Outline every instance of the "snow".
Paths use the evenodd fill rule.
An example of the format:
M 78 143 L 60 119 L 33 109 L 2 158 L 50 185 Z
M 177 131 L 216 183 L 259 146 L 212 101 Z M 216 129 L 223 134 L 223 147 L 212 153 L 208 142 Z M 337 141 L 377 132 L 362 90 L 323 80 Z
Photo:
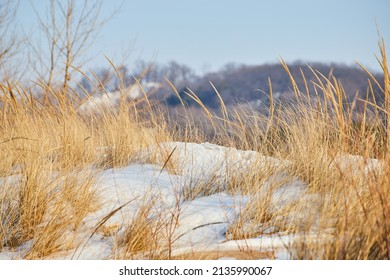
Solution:
M 151 90 L 155 90 L 161 86 L 161 84 L 149 82 L 151 83 L 146 83 L 142 85 L 134 84 L 120 91 L 109 92 L 105 92 L 100 94 L 93 95 L 86 99 L 84 103 L 78 108 L 79 112 L 85 113 L 92 111 L 97 112 L 102 109 L 116 110 L 117 106 L 122 98 L 125 100 L 132 100 L 143 97 L 143 91 L 147 92 Z
M 179 170 L 183 175 L 197 178 L 205 175 L 216 174 L 221 177 L 225 177 L 226 172 L 232 171 L 236 172 L 249 167 L 254 164 L 259 168 L 274 168 L 289 165 L 288 161 L 278 159 L 261 155 L 254 151 L 243 151 L 233 148 L 220 146 L 206 142 L 201 144 L 176 142 L 160 143 L 160 150 L 166 152 L 159 155 L 165 160 L 164 156 L 175 149 L 173 156 L 178 163 Z
M 115 209 L 127 203 L 130 203 L 124 207 L 116 214 L 107 221 L 106 225 L 109 226 L 117 223 L 121 223 L 126 215 L 137 212 L 141 204 L 146 204 L 153 201 L 158 209 L 166 207 L 173 207 L 176 201 L 177 187 L 178 189 L 181 179 L 179 176 L 172 175 L 165 171 L 160 173 L 161 167 L 154 165 L 142 165 L 136 164 L 125 168 L 105 170 L 97 184 L 97 188 L 101 196 L 102 202 L 102 206 L 100 210 L 92 214 L 89 219 L 100 219 Z
M 332 163 L 331 166 L 336 168 L 344 175 L 357 176 L 360 174 L 368 175 L 379 171 L 384 167 L 382 162 L 377 159 L 365 158 L 363 156 L 351 155 L 338 155 Z
M 246 198 L 239 196 L 233 196 L 223 193 L 220 193 L 206 197 L 202 197 L 188 202 L 184 202 L 182 206 L 182 212 L 180 215 L 180 226 L 174 235 L 178 236 L 177 243 L 183 245 L 190 244 L 194 246 L 205 245 L 209 246 L 211 244 L 225 240 L 225 233 L 229 224 L 233 222 L 241 211 L 243 206 L 246 204 Z
M 285 207 L 290 207 L 299 201 L 306 200 L 307 208 L 298 210 L 285 217 L 279 217 L 293 223 L 300 223 L 306 215 L 313 214 L 316 196 L 307 192 L 307 185 L 297 178 L 289 178 L 281 170 L 291 163 L 287 161 L 261 155 L 253 151 L 243 151 L 206 143 L 199 144 L 193 143 L 167 142 L 148 149 L 147 153 L 158 154 L 156 163 L 132 164 L 126 167 L 104 170 L 96 184 L 96 188 L 100 198 L 100 208 L 86 217 L 83 225 L 75 234 L 75 247 L 71 250 L 57 252 L 47 258 L 54 259 L 109 259 L 114 257 L 116 247 L 115 236 L 125 231 L 126 224 L 135 219 L 144 205 L 150 206 L 149 219 L 159 219 L 166 225 L 170 225 L 172 229 L 172 255 L 178 255 L 196 251 L 225 251 L 250 249 L 265 252 L 273 252 L 277 259 L 290 259 L 292 254 L 285 249 L 299 237 L 299 233 L 292 234 L 280 232 L 276 233 L 273 228 L 265 229 L 259 236 L 242 240 L 230 240 L 226 230 L 238 219 L 248 203 L 253 200 L 265 202 L 268 196 L 270 202 L 267 210 L 269 214 L 278 217 Z M 278 170 L 278 172 L 267 177 L 254 195 L 232 193 L 222 187 L 212 193 L 188 198 L 183 193 L 205 181 L 223 185 L 230 175 L 249 168 L 255 164 L 257 169 Z M 0 254 L 0 259 L 21 259 L 30 246 L 30 241 L 15 249 L 5 248 Z M 335 163 L 344 168 L 348 168 L 363 160 L 354 156 L 339 157 Z M 176 165 L 175 172 L 162 167 L 171 151 Z M 103 225 L 107 232 L 103 234 L 95 229 L 104 218 L 110 216 Z M 366 162 L 366 168 L 379 168 L 380 164 L 376 160 Z M 117 208 L 121 208 L 115 214 L 111 215 Z M 3 183 L 6 178 L 0 178 Z

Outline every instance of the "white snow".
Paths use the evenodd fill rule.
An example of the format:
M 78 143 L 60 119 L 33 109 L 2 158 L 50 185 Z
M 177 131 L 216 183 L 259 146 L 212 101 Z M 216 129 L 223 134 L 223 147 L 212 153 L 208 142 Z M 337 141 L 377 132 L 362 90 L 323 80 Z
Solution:
M 190 244 L 196 247 L 195 245 L 210 245 L 225 240 L 225 233 L 229 224 L 235 220 L 245 204 L 247 199 L 241 196 L 233 196 L 223 193 L 219 193 L 207 197 L 203 197 L 190 201 L 184 202 L 182 206 L 182 211 L 180 215 L 180 225 L 175 233 L 177 245 L 179 244 L 183 246 Z
M 187 252 L 202 251 L 244 250 L 248 249 L 275 253 L 276 258 L 288 259 L 292 257 L 286 249 L 300 234 L 274 233 L 265 231 L 257 237 L 243 240 L 227 240 L 226 231 L 237 219 L 250 200 L 264 201 L 270 196 L 269 214 L 277 216 L 284 208 L 306 198 L 308 207 L 302 212 L 291 212 L 291 216 L 279 218 L 299 223 L 305 215 L 313 211 L 316 198 L 314 194 L 308 194 L 306 184 L 297 178 L 287 179 L 282 171 L 269 177 L 254 195 L 232 194 L 223 188 L 208 195 L 185 199 L 184 191 L 193 188 L 198 184 L 210 180 L 211 176 L 222 184 L 230 174 L 250 168 L 254 163 L 259 170 L 263 168 L 279 170 L 289 165 L 287 161 L 261 155 L 253 151 L 242 151 L 231 148 L 219 146 L 208 143 L 198 144 L 192 143 L 171 142 L 161 143 L 159 147 L 151 147 L 148 152 L 154 153 L 153 149 L 159 149 L 159 164 L 133 164 L 126 167 L 104 170 L 96 184 L 101 203 L 100 209 L 88 215 L 84 220 L 84 226 L 75 233 L 75 248 L 68 251 L 58 252 L 47 258 L 66 259 L 110 259 L 116 253 L 115 236 L 125 230 L 126 225 L 136 217 L 143 205 L 150 205 L 149 219 L 160 219 L 162 223 L 172 225 L 173 255 L 183 254 Z M 0 254 L 0 259 L 9 259 L 22 258 L 30 243 L 27 242 L 19 248 L 13 249 L 5 248 Z M 171 151 L 178 168 L 174 175 L 162 166 Z M 119 207 L 123 207 L 103 223 L 109 234 L 104 235 L 99 231 L 93 232 L 102 220 Z M 339 165 L 348 166 L 357 162 L 355 157 L 340 157 Z M 368 168 L 378 168 L 379 162 L 373 161 L 367 163 Z
M 132 100 L 143 97 L 143 91 L 147 92 L 159 88 L 161 85 L 157 83 L 150 82 L 141 85 L 137 84 L 134 84 L 120 91 L 108 92 L 103 93 L 90 96 L 78 109 L 79 111 L 83 113 L 92 111 L 96 112 L 102 109 L 116 110 L 117 106 L 122 98 L 125 100 Z
M 224 178 L 227 172 L 236 172 L 249 167 L 254 163 L 259 168 L 273 168 L 282 166 L 286 166 L 290 163 L 287 161 L 261 155 L 254 151 L 244 151 L 233 148 L 220 146 L 206 142 L 201 144 L 176 142 L 160 143 L 160 150 L 165 152 L 160 155 L 163 161 L 166 159 L 165 156 L 175 149 L 173 155 L 178 163 L 178 168 L 183 175 L 195 177 L 200 177 L 205 175 L 216 174 Z
M 353 155 L 340 155 L 335 158 L 336 159 L 332 162 L 331 167 L 337 168 L 343 175 L 352 176 L 357 176 L 360 174 L 368 175 L 374 172 L 380 172 L 383 167 L 383 163 L 377 159 L 365 158 L 361 156 Z

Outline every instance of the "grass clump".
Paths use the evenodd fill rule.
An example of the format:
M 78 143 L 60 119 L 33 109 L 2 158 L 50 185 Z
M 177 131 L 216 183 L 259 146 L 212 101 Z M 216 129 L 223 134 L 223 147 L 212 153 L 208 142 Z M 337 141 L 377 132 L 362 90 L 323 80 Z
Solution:
M 0 222 L 0 249 L 11 248 L 15 250 L 23 244 L 30 244 L 22 257 L 30 259 L 46 258 L 57 252 L 75 248 L 77 230 L 84 226 L 86 217 L 101 206 L 95 185 L 103 169 L 124 167 L 132 163 L 157 163 L 172 174 L 179 175 L 185 173 L 175 147 L 165 143 L 170 141 L 193 142 L 209 142 L 229 147 L 233 154 L 226 153 L 220 163 L 210 167 L 202 180 L 188 178 L 177 199 L 177 208 L 168 213 L 155 213 L 154 203 L 145 203 L 121 229 L 112 229 L 105 223 L 117 210 L 108 214 L 95 228 L 92 235 L 115 236 L 116 247 L 112 258 L 175 258 L 172 254 L 183 201 L 187 201 L 221 192 L 249 197 L 237 220 L 231 223 L 226 232 L 227 239 L 235 240 L 255 238 L 275 234 L 294 234 L 299 237 L 286 248 L 295 259 L 390 259 L 390 196 L 389 183 L 390 173 L 389 76 L 385 46 L 381 43 L 381 64 L 384 75 L 383 86 L 368 73 L 370 79 L 365 100 L 348 98 L 341 84 L 335 77 L 312 70 L 315 80 L 304 82 L 313 84 L 314 92 L 298 87 L 286 63 L 280 62 L 290 77 L 295 99 L 289 104 L 281 104 L 274 100 L 270 81 L 270 103 L 268 114 L 264 115 L 243 106 L 227 108 L 220 93 L 215 89 L 221 108 L 215 112 L 206 107 L 193 91 L 188 89 L 187 96 L 199 105 L 197 109 L 187 107 L 172 84 L 182 106 L 175 114 L 150 99 L 145 92 L 142 100 L 128 100 L 123 93 L 115 107 L 86 111 L 79 108 L 93 97 L 80 100 L 73 95 L 71 88 L 40 88 L 45 94 L 45 103 L 16 83 L 0 84 Z M 383 105 L 375 102 L 372 83 L 379 85 L 384 98 Z M 357 102 L 363 103 L 363 111 L 355 111 Z

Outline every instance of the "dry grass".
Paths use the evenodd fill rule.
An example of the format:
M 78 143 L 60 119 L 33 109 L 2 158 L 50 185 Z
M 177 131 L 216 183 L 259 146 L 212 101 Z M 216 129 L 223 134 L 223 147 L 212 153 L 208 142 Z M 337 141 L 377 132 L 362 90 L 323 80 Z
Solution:
M 212 251 L 194 252 L 175 256 L 171 259 L 178 260 L 209 260 L 228 259 L 251 260 L 270 259 L 274 259 L 274 256 L 273 252 L 265 252 L 247 251 L 231 250 L 229 251 Z
M 333 76 L 326 76 L 311 69 L 318 80 L 308 82 L 314 83 L 317 90 L 315 94 L 307 96 L 297 87 L 292 74 L 291 76 L 296 102 L 290 106 L 273 106 L 272 91 L 270 114 L 265 122 L 263 118 L 248 111 L 240 111 L 226 112 L 222 104 L 223 118 L 214 116 L 204 108 L 205 114 L 216 137 L 215 141 L 239 148 L 256 150 L 288 161 L 286 168 L 286 181 L 275 180 L 267 193 L 263 194 L 264 184 L 273 175 L 281 172 L 259 166 L 247 170 L 241 175 L 229 176 L 226 178 L 234 192 L 251 194 L 251 199 L 239 218 L 228 230 L 227 236 L 232 239 L 243 239 L 256 237 L 271 230 L 276 231 L 298 233 L 304 237 L 288 248 L 294 257 L 304 259 L 389 259 L 389 219 L 390 190 L 387 185 L 390 175 L 387 162 L 389 157 L 387 125 L 389 112 L 388 103 L 381 105 L 369 100 L 359 100 L 372 107 L 373 113 L 369 113 L 366 105 L 356 121 L 355 104 L 357 100 L 350 103 L 339 81 Z M 312 199 L 302 199 L 290 204 L 270 215 L 270 197 L 272 192 L 296 177 L 308 186 L 305 195 L 309 195 Z M 382 57 L 380 61 L 384 74 L 384 82 L 383 95 L 387 101 L 390 87 L 385 48 L 382 41 L 380 48 Z M 314 233 L 320 238 L 324 233 L 327 237 L 326 242 L 304 239 Z M 373 96 L 372 88 L 369 83 L 368 88 L 369 94 Z M 281 63 L 289 74 L 288 65 Z M 202 108 L 201 101 L 194 97 Z M 377 158 L 380 163 L 376 162 L 370 158 Z M 381 84 L 375 80 L 371 83 Z
M 145 258 L 154 259 L 158 258 L 159 250 L 158 241 L 159 219 L 151 220 L 150 215 L 154 203 L 147 203 L 143 205 L 139 211 L 128 224 L 125 224 L 125 231 L 118 236 L 117 244 L 118 248 L 123 248 L 119 254 L 116 254 L 115 258 L 124 259 L 128 259 Z
M 257 112 L 242 108 L 227 108 L 216 88 L 221 105 L 219 113 L 211 112 L 190 89 L 188 95 L 201 107 L 196 112 L 186 107 L 178 95 L 183 107 L 177 118 L 149 100 L 146 94 L 142 100 L 128 101 L 123 95 L 116 110 L 109 109 L 96 112 L 79 112 L 78 107 L 87 100 L 80 100 L 70 89 L 42 88 L 51 105 L 44 104 L 16 82 L 0 85 L 0 177 L 1 182 L 0 197 L 0 248 L 17 248 L 29 240 L 29 248 L 22 257 L 32 259 L 45 258 L 56 252 L 74 248 L 74 232 L 83 225 L 85 217 L 100 206 L 94 185 L 101 169 L 125 166 L 135 161 L 158 163 L 172 174 L 181 174 L 174 149 L 166 149 L 161 143 L 166 141 L 201 142 L 208 141 L 239 149 L 256 151 L 260 154 L 280 159 L 278 164 L 260 158 L 244 169 L 234 166 L 226 168 L 226 178 L 220 178 L 216 170 L 209 170 L 208 180 L 187 183 L 192 187 L 184 190 L 181 199 L 188 200 L 222 191 L 251 196 L 249 201 L 237 220 L 231 224 L 226 235 L 230 239 L 246 239 L 273 232 L 297 232 L 302 237 L 287 249 L 297 259 L 390 259 L 390 157 L 389 100 L 390 80 L 384 43 L 380 47 L 384 81 L 382 91 L 385 101 L 382 106 L 368 97 L 374 95 L 371 83 L 381 84 L 373 79 L 369 84 L 367 98 L 359 101 L 365 104 L 357 123 L 355 111 L 356 100 L 349 102 L 340 82 L 331 75 L 327 76 L 312 69 L 317 80 L 305 82 L 315 84 L 316 92 L 309 94 L 306 89 L 298 89 L 286 63 L 281 62 L 290 75 L 296 100 L 292 104 L 284 106 L 276 103 L 272 97 L 272 85 L 270 80 L 271 103 L 268 116 L 260 116 Z M 104 226 L 104 220 L 96 227 L 105 235 L 116 235 L 116 251 L 113 258 L 172 258 L 173 237 L 180 217 L 180 200 L 176 209 L 166 217 L 153 213 L 153 204 L 145 204 L 126 225 L 124 230 L 116 233 Z M 307 187 L 300 198 L 273 211 L 272 193 L 298 181 L 305 183 Z M 249 252 L 232 252 L 226 253 L 212 252 L 183 255 L 174 258 L 215 259 L 220 257 L 257 258 L 265 257 L 260 253 L 248 257 Z M 316 241 L 309 238 L 314 233 L 320 236 L 324 233 L 333 241 Z M 152 146 L 156 147 L 155 154 L 145 153 L 145 149 Z M 347 155 L 354 155 L 349 164 L 343 158 Z M 372 157 L 379 160 L 374 169 Z M 304 199 L 308 195 L 314 199 Z
M 73 97 L 66 92 L 54 89 L 43 88 L 47 93 L 51 94 L 51 106 L 43 105 L 40 101 L 16 83 L 9 83 L 1 86 L 0 104 L 1 108 L 0 127 L 0 173 L 1 179 L 0 200 L 1 204 L 0 213 L 0 248 L 16 248 L 29 240 L 29 248 L 21 258 L 43 258 L 58 251 L 74 248 L 75 231 L 83 225 L 85 217 L 90 213 L 96 211 L 100 203 L 94 186 L 101 170 L 110 167 L 124 166 L 136 160 L 142 160 L 139 152 L 150 145 L 167 139 L 167 134 L 161 126 L 156 127 L 157 111 L 142 115 L 137 111 L 136 104 L 125 104 L 117 111 L 108 111 L 103 114 L 82 114 L 78 112 Z M 148 121 L 152 113 L 155 121 Z

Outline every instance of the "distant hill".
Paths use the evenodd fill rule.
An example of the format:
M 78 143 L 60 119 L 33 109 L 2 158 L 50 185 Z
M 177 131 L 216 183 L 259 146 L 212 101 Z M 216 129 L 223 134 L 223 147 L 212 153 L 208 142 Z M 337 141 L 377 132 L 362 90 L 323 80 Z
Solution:
M 231 64 L 217 72 L 209 73 L 195 79 L 188 83 L 188 88 L 195 92 L 205 105 L 211 108 L 217 108 L 219 104 L 218 98 L 210 83 L 211 81 L 220 94 L 227 105 L 233 105 L 237 103 L 253 102 L 266 104 L 270 101 L 268 95 L 269 91 L 268 78 L 272 80 L 272 86 L 275 97 L 287 100 L 292 97 L 291 82 L 289 76 L 280 64 L 269 64 L 253 66 Z M 310 67 L 327 76 L 331 73 L 341 82 L 349 99 L 352 100 L 358 91 L 360 98 L 365 98 L 367 90 L 369 76 L 361 69 L 357 66 L 350 66 L 338 64 L 310 63 Z M 312 82 L 317 80 L 311 69 L 305 63 L 295 63 L 288 66 L 299 88 L 305 92 L 305 86 L 301 70 L 309 83 L 310 93 L 314 93 L 314 87 Z M 182 87 L 178 93 L 189 106 L 196 106 L 195 102 L 185 94 L 187 87 Z M 171 95 L 167 97 L 166 102 L 171 106 L 181 105 L 176 95 Z M 377 86 L 375 89 L 376 99 L 380 103 L 383 98 Z M 383 83 L 383 75 L 379 74 L 373 74 L 379 82 Z
M 215 86 L 227 106 L 233 106 L 239 103 L 246 104 L 260 108 L 269 107 L 269 77 L 271 81 L 275 101 L 291 103 L 295 101 L 291 81 L 288 74 L 280 63 L 252 66 L 237 64 L 229 64 L 220 70 L 215 72 L 207 73 L 201 76 L 195 75 L 193 70 L 187 66 L 172 62 L 165 65 L 141 63 L 135 72 L 131 72 L 125 67 L 121 68 L 119 72 L 122 77 L 122 81 L 127 91 L 131 92 L 133 86 L 138 84 L 133 77 L 139 77 L 145 91 L 151 94 L 150 98 L 166 104 L 171 107 L 181 106 L 179 99 L 166 79 L 170 81 L 175 87 L 184 102 L 189 106 L 198 107 L 197 103 L 186 94 L 190 91 L 194 92 L 207 107 L 211 109 L 219 108 L 220 102 L 211 83 Z M 360 99 L 365 99 L 370 76 L 358 66 L 351 66 L 339 64 L 310 63 L 309 65 L 299 62 L 287 65 L 301 91 L 306 94 L 306 86 L 302 74 L 305 75 L 310 94 L 315 95 L 314 83 L 318 83 L 314 70 L 328 78 L 331 73 L 342 84 L 349 102 L 353 100 L 357 92 Z M 99 100 L 99 104 L 105 101 L 116 104 L 115 92 L 119 92 L 120 81 L 115 73 L 111 73 L 109 69 L 102 69 L 96 72 L 100 82 L 97 87 L 87 77 L 83 77 L 79 84 L 83 87 L 77 92 L 82 97 L 85 90 L 94 96 L 94 100 Z M 375 83 L 372 83 L 377 104 L 381 104 L 383 100 L 383 94 Z M 372 73 L 379 83 L 383 85 L 383 74 Z M 99 86 L 103 84 L 111 99 L 110 100 Z M 361 102 L 357 102 L 356 111 L 362 110 L 363 106 Z M 317 89 L 318 94 L 323 94 Z M 150 87 L 145 85 L 155 85 Z

